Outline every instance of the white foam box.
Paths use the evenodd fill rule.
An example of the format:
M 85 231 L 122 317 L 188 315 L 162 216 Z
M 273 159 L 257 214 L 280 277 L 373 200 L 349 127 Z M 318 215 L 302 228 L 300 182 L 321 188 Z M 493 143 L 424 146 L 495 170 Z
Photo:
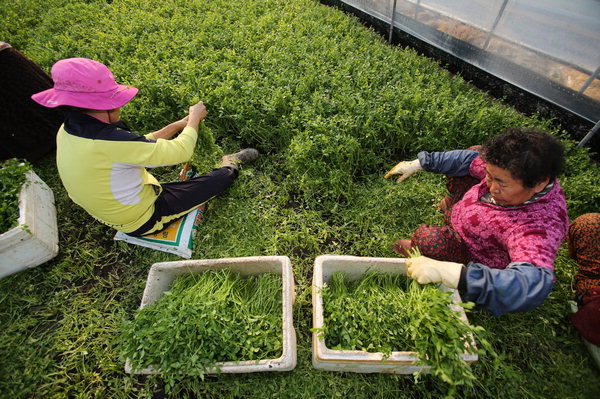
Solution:
M 356 350 L 333 350 L 328 348 L 322 335 L 317 332 L 313 332 L 313 339 L 312 362 L 315 368 L 325 370 L 364 373 L 377 373 L 410 374 L 417 372 L 429 373 L 430 366 L 419 366 L 414 363 L 419 360 L 417 352 L 405 351 L 392 352 L 389 357 L 385 358 L 383 353 L 374 353 Z M 336 272 L 343 272 L 350 281 L 359 279 L 368 271 L 373 271 L 392 274 L 406 274 L 405 258 L 377 258 L 335 255 L 321 255 L 315 259 L 312 289 L 313 319 L 313 327 L 317 329 L 322 328 L 324 323 L 323 302 L 320 291 Z M 441 291 L 451 291 L 452 309 L 458 311 L 462 320 L 468 322 L 465 312 L 457 303 L 461 301 L 457 291 L 444 286 L 440 284 Z M 478 355 L 465 353 L 462 357 L 466 362 L 471 363 L 478 359 Z M 471 335 L 467 340 L 472 345 L 476 345 Z
M 19 210 L 18 225 L 0 235 L 0 278 L 13 274 L 26 269 L 38 266 L 55 257 L 58 253 L 58 234 L 56 212 L 53 191 L 32 171 L 27 171 L 26 176 L 26 181 L 19 194 Z
M 287 256 L 258 256 L 254 257 L 226 258 L 195 260 L 186 260 L 156 263 L 151 266 L 142 299 L 140 309 L 152 303 L 162 297 L 165 292 L 169 290 L 172 282 L 179 276 L 191 273 L 198 274 L 210 270 L 229 269 L 243 277 L 268 273 L 280 274 L 282 278 L 282 326 L 283 348 L 281 357 L 273 359 L 267 359 L 243 361 L 219 362 L 215 367 L 204 370 L 204 373 L 247 373 L 271 371 L 289 371 L 296 367 L 297 359 L 296 336 L 293 324 L 293 314 L 292 310 L 295 292 L 295 287 L 291 262 Z M 152 367 L 135 371 L 135 374 L 157 374 L 161 372 Z M 124 368 L 127 373 L 134 373 L 128 359 Z

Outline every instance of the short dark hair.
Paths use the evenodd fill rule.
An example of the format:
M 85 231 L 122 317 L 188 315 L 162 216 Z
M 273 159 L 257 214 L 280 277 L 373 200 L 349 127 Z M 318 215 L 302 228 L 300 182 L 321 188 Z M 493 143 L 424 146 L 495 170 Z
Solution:
M 63 109 L 67 112 L 75 112 L 84 113 L 89 110 L 88 109 L 72 106 L 67 105 L 63 105 L 59 107 Z
M 524 186 L 530 188 L 547 178 L 552 180 L 562 173 L 565 164 L 564 147 L 558 138 L 546 132 L 537 130 L 521 128 L 511 128 L 488 140 L 481 149 L 481 156 L 488 163 L 507 170 L 511 173 L 512 177 L 521 180 Z

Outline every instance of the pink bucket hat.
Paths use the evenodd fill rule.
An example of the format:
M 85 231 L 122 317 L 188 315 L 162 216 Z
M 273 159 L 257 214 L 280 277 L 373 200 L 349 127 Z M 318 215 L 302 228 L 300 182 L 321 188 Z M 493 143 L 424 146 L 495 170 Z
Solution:
M 54 63 L 51 72 L 55 87 L 35 94 L 30 97 L 42 106 L 53 108 L 63 105 L 67 105 L 86 109 L 109 110 L 118 108 L 129 102 L 138 92 L 138 88 L 117 84 L 111 71 L 103 64 L 87 58 L 67 58 Z

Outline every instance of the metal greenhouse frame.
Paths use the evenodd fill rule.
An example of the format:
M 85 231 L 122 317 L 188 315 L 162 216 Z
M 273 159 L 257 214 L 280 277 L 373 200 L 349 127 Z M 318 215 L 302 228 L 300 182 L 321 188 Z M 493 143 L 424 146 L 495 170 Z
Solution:
M 553 0 L 342 0 L 328 3 L 342 3 L 352 10 L 376 20 L 388 30 L 388 41 L 392 43 L 395 32 L 399 31 L 464 62 L 488 74 L 518 88 L 595 126 L 580 144 L 585 144 L 598 129 L 597 123 L 600 119 L 600 0 L 573 0 L 569 1 Z

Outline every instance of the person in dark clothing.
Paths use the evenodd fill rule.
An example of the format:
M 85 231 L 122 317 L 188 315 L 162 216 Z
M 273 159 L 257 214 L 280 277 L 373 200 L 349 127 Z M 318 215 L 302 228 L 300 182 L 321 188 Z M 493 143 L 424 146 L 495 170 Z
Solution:
M 43 107 L 31 99 L 32 94 L 51 88 L 53 83 L 51 78 L 43 69 L 7 43 L 0 41 L 0 75 L 2 79 L 0 86 L 0 110 L 2 117 L 2 124 L 0 124 L 0 159 L 4 160 L 12 158 L 26 159 L 33 162 L 54 151 L 56 144 L 56 133 L 61 125 L 66 113 L 63 109 L 52 109 Z

